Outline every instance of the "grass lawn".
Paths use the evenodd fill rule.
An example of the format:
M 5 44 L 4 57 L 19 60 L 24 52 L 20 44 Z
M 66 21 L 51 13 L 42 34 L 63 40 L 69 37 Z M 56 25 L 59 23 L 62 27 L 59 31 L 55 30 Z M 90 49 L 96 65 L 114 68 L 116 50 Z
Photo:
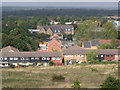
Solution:
M 77 79 L 80 80 L 81 84 L 81 88 L 99 88 L 101 83 L 110 75 L 117 77 L 118 75 L 118 65 L 116 64 L 97 64 L 95 65 L 74 65 L 62 66 L 58 66 L 38 67 L 27 67 L 11 68 L 3 68 L 2 71 L 2 80 L 3 88 L 8 88 L 6 87 L 15 88 L 71 88 L 72 84 L 73 86 L 73 81 Z M 65 80 L 63 81 L 52 81 L 52 78 L 53 74 L 62 74 L 65 78 Z

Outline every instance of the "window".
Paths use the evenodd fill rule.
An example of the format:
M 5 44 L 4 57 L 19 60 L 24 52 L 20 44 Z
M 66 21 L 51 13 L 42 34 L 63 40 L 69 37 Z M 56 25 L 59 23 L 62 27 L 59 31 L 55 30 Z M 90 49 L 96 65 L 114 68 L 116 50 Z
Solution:
M 50 60 L 50 58 L 47 58 L 47 60 Z
M 7 57 L 5 57 L 4 60 L 7 60 Z
M 31 60 L 34 60 L 34 57 L 31 57 Z
M 42 57 L 42 60 L 46 60 L 46 58 L 44 57 Z
M 66 30 L 67 32 L 67 29 Z
M 26 60 L 29 60 L 29 58 L 26 58 Z
M 112 57 L 110 55 L 106 55 L 108 57 Z
M 60 58 L 56 58 L 56 60 L 60 60 Z
M 14 60 L 18 60 L 18 58 L 14 58 Z
M 0 56 L 0 60 L 3 60 L 2 56 L 1 58 Z
M 70 55 L 70 57 L 73 57 L 73 55 Z
M 39 58 L 35 58 L 35 60 L 39 60 Z
M 57 31 L 60 32 L 60 30 Z
M 77 57 L 77 55 L 74 55 L 74 57 Z
M 84 55 L 81 55 L 81 57 L 84 57 Z
M 56 33 L 56 30 L 55 31 Z
M 65 57 L 69 57 L 69 55 L 65 55 Z
M 100 56 L 103 57 L 103 55 Z
M 114 55 L 111 55 L 112 58 Z
M 13 58 L 10 58 L 10 60 L 13 60 Z
M 55 60 L 57 58 L 52 58 L 52 60 Z
M 81 55 L 77 55 L 77 57 L 81 57 Z
M 21 58 L 21 60 L 26 60 L 26 58 Z

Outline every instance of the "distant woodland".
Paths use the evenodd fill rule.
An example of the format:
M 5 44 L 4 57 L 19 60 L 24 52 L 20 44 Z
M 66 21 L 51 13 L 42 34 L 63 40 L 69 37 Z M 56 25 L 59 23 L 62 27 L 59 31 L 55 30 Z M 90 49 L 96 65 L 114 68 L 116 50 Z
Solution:
M 2 12 L 3 16 L 3 17 L 7 17 L 10 16 L 8 17 L 13 16 L 76 16 L 80 17 L 85 16 L 87 17 L 92 16 L 109 16 L 116 15 L 116 17 L 118 13 L 117 12 L 119 11 L 115 10 L 105 10 L 101 9 L 103 10 L 97 9 L 99 10 L 95 9 L 39 9 L 31 10 L 33 9 L 29 10 L 24 9 L 22 10 L 8 10 L 4 9 L 6 10 L 3 9 L 3 14 Z

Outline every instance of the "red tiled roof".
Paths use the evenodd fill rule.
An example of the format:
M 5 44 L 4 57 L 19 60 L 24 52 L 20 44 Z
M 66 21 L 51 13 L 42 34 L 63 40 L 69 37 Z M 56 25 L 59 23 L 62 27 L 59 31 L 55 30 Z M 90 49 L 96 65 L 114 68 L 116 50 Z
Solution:
M 99 40 L 99 43 L 109 43 L 113 40 Z

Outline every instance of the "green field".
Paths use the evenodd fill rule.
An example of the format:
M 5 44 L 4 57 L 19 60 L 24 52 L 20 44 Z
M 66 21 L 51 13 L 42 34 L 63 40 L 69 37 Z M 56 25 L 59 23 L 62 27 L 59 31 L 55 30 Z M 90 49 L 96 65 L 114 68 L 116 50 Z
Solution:
M 73 81 L 77 79 L 80 80 L 81 84 L 81 88 L 100 88 L 100 84 L 110 75 L 111 75 L 117 78 L 118 74 L 118 65 L 116 64 L 99 64 L 95 65 L 77 65 L 59 66 L 55 66 L 41 67 L 43 66 L 37 67 L 28 67 L 10 68 L 3 68 L 2 71 L 2 80 L 3 88 L 8 88 L 6 87 L 13 88 L 71 88 L 72 84 L 73 86 Z M 52 78 L 53 74 L 58 74 L 56 75 L 62 74 L 65 78 L 65 80 L 63 81 L 52 81 Z

